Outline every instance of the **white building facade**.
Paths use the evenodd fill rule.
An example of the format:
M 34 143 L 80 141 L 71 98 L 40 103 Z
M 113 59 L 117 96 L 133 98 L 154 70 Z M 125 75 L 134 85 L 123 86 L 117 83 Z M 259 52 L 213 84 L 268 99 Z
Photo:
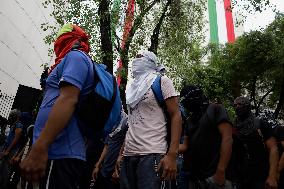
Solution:
M 49 23 L 54 26 L 54 20 L 50 17 L 51 8 L 44 8 L 42 4 L 43 0 L 1 0 L 0 13 L 0 21 L 1 25 L 0 36 L 0 109 L 0 115 L 7 118 L 12 106 L 19 85 L 40 89 L 40 77 L 43 70 L 43 64 L 50 64 L 53 60 L 53 58 L 48 56 L 48 50 L 49 46 L 44 42 L 44 37 L 48 34 L 41 29 L 41 23 Z

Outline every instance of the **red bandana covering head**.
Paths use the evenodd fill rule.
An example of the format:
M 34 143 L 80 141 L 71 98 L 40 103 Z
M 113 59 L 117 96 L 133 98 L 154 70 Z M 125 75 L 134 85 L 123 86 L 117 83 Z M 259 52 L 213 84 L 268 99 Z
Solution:
M 69 24 L 72 30 L 70 31 L 61 31 L 62 35 L 61 33 L 54 43 L 54 49 L 56 56 L 55 63 L 50 67 L 49 74 L 51 73 L 54 68 L 58 65 L 65 56 L 73 47 L 75 43 L 78 43 L 78 48 L 76 48 L 76 49 L 89 53 L 90 47 L 88 41 L 89 36 L 88 36 L 86 32 L 78 26 Z

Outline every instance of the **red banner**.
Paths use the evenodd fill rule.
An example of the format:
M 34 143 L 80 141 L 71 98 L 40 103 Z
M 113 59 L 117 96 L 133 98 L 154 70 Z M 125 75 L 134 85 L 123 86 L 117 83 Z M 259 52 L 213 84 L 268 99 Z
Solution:
M 225 17 L 226 21 L 227 34 L 227 38 L 229 43 L 233 43 L 235 41 L 235 37 L 234 26 L 232 12 L 231 4 L 231 0 L 224 0 Z

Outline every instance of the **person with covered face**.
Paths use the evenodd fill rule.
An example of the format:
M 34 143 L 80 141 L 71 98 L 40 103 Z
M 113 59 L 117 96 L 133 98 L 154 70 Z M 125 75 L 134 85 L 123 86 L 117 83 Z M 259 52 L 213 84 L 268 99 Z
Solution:
M 233 174 L 232 178 L 237 188 L 238 189 L 247 189 L 249 188 L 254 189 L 277 188 L 277 177 L 278 161 L 279 157 L 278 153 L 276 140 L 273 135 L 273 131 L 271 125 L 263 120 L 254 116 L 251 110 L 251 105 L 249 99 L 245 97 L 239 97 L 234 100 L 234 105 L 236 116 L 234 123 L 234 127 L 233 134 L 234 141 L 232 159 L 232 169 L 231 173 Z
M 81 181 L 81 177 L 85 167 L 86 153 L 85 141 L 80 131 L 78 116 L 74 112 L 79 99 L 84 97 L 91 91 L 94 84 L 94 74 L 91 60 L 88 55 L 90 48 L 88 40 L 89 37 L 85 31 L 76 25 L 70 24 L 66 24 L 59 31 L 54 45 L 54 49 L 56 56 L 55 62 L 51 67 L 49 71 L 45 86 L 44 97 L 38 113 L 33 132 L 33 144 L 30 152 L 26 158 L 21 162 L 21 167 L 23 174 L 27 180 L 39 183 L 39 188 L 52 189 L 64 188 L 65 189 L 78 189 Z
M 167 180 L 175 179 L 177 170 L 176 159 L 178 152 L 178 148 L 181 130 L 181 115 L 179 109 L 177 96 L 178 96 L 170 79 L 164 75 L 161 75 L 162 70 L 162 66 L 158 66 L 158 61 L 156 56 L 153 52 L 147 51 L 139 51 L 136 58 L 132 62 L 132 72 L 134 79 L 126 90 L 126 102 L 128 110 L 128 123 L 129 127 L 126 135 L 122 166 L 120 174 L 120 183 L 121 189 L 160 189 Z M 166 120 L 163 108 L 160 107 L 155 97 L 151 87 L 155 80 L 158 76 L 161 77 L 161 89 L 166 105 L 170 120 Z M 172 137 L 169 146 L 166 139 L 168 134 Z M 171 132 L 167 134 L 167 121 L 170 121 L 169 125 Z
M 6 147 L 3 152 L 0 156 L 0 158 L 1 160 L 1 157 L 8 156 L 9 154 L 13 156 L 19 149 L 21 147 L 20 144 L 21 138 L 23 134 L 23 125 L 20 121 L 21 112 L 19 110 L 15 109 L 14 109 L 9 113 L 8 122 L 9 126 L 10 124 L 10 130 L 5 142 L 6 142 Z
M 12 167 L 11 161 L 12 157 L 20 151 L 21 146 L 21 142 L 23 138 L 23 130 L 24 126 L 23 125 L 20 121 L 20 117 L 21 113 L 18 109 L 14 109 L 10 111 L 8 119 L 8 123 L 10 127 L 10 130 L 8 135 L 5 141 L 3 152 L 0 153 L 1 166 L 0 169 L 0 188 L 9 188 L 10 180 L 11 173 L 16 169 L 13 165 Z
M 188 85 L 183 87 L 180 93 L 180 102 L 187 112 L 189 116 L 187 120 L 185 131 L 184 142 L 179 148 L 179 152 L 184 154 L 184 169 L 189 172 L 188 185 L 188 189 L 214 189 L 223 188 L 228 189 L 232 187 L 230 181 L 228 181 L 225 173 L 231 156 L 232 144 L 232 125 L 229 119 L 226 109 L 221 104 L 209 103 L 201 88 L 193 85 Z

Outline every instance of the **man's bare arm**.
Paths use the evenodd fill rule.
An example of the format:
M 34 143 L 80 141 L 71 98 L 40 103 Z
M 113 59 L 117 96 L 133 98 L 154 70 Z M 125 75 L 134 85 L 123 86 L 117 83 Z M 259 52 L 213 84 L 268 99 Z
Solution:
M 269 152 L 269 175 L 266 181 L 266 185 L 269 185 L 270 188 L 277 188 L 277 183 L 278 169 L 279 155 L 276 140 L 274 137 L 271 137 L 265 141 L 265 143 Z
M 22 133 L 22 129 L 20 128 L 16 128 L 15 130 L 15 134 L 14 138 L 12 142 L 6 150 L 7 155 L 18 143 L 21 137 Z
M 282 152 L 282 155 L 280 157 L 279 164 L 279 168 L 278 169 L 280 173 L 283 169 L 284 171 L 284 152 Z M 284 141 L 281 141 L 282 148 L 284 148 Z
M 175 156 L 178 154 L 178 150 L 180 141 L 182 126 L 182 122 L 181 115 L 178 104 L 178 100 L 177 97 L 172 97 L 167 99 L 166 98 L 167 113 L 168 111 L 171 121 L 171 140 L 168 152 L 169 155 L 174 154 Z
M 24 175 L 25 175 L 27 180 L 35 181 L 39 180 L 40 177 L 44 176 L 48 158 L 48 149 L 58 135 L 67 125 L 75 109 L 78 99 L 80 92 L 78 88 L 72 85 L 66 85 L 61 87 L 59 96 L 56 100 L 49 115 L 48 119 L 39 137 L 32 147 L 30 152 L 26 159 L 21 163 L 21 167 Z
M 225 171 L 230 160 L 232 151 L 232 141 L 233 143 L 232 136 L 232 128 L 231 124 L 225 122 L 220 124 L 219 123 L 218 128 L 220 133 L 222 137 L 222 139 L 220 151 L 220 156 L 216 171 L 214 176 L 213 177 L 217 183 L 217 184 L 222 185 L 224 184 L 225 180 Z
M 182 144 L 179 144 L 179 151 L 178 149 L 179 152 L 177 153 L 181 154 L 185 153 L 187 151 L 189 144 L 189 140 L 188 136 L 184 136 L 184 139 Z
M 163 159 L 159 162 L 158 169 L 163 168 L 163 173 L 161 177 L 164 179 L 170 180 L 175 179 L 177 170 L 176 159 L 178 152 L 179 146 L 182 127 L 182 123 L 181 114 L 179 109 L 177 97 L 173 97 L 166 99 L 167 113 L 168 111 L 171 121 L 171 139 L 169 149 L 167 153 Z
M 51 144 L 52 144 L 55 139 L 60 132 L 67 126 L 67 124 L 72 116 L 76 106 L 80 92 L 80 90 L 76 87 L 72 85 L 66 85 L 62 87 L 61 86 L 60 95 L 55 102 L 55 103 L 50 113 L 47 121 L 45 126 L 42 131 L 37 141 L 36 142 L 37 145 L 47 147 Z

